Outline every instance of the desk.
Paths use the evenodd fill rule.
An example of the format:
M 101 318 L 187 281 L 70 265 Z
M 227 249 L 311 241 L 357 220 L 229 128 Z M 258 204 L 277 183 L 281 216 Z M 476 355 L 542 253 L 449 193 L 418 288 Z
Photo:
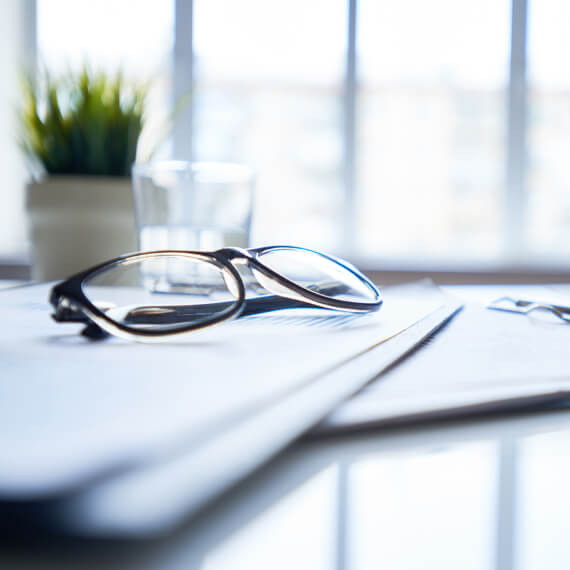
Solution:
M 304 438 L 174 533 L 159 540 L 140 542 L 93 542 L 32 537 L 20 543 L 2 543 L 0 550 L 0 568 L 31 569 L 201 569 L 205 570 L 266 569 L 366 569 L 370 568 L 411 569 L 565 569 L 570 568 L 570 550 L 567 545 L 570 534 L 570 411 L 560 410 L 418 424 L 326 439 Z
M 570 567 L 570 552 L 566 543 L 570 532 L 570 492 L 570 411 L 551 412 L 408 427 L 322 441 L 303 440 L 224 497 L 175 534 L 150 543 L 90 543 L 59 540 L 2 546 L 0 567 L 14 569 L 83 568 L 236 570 L 241 569 L 352 569 L 381 568 L 399 569 L 424 568 L 453 569 L 524 568 L 541 570 Z

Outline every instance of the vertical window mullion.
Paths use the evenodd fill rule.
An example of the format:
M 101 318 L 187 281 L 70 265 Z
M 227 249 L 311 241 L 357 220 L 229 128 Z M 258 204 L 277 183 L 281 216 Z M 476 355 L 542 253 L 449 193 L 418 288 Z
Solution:
M 175 26 L 174 33 L 172 87 L 172 107 L 177 110 L 176 118 L 173 127 L 173 157 L 190 160 L 192 157 L 192 125 L 193 113 L 192 96 L 189 103 L 186 102 L 191 91 L 193 83 L 193 0 L 174 0 Z M 181 106 L 177 109 L 178 103 Z
M 27 71 L 36 70 L 36 66 L 39 59 L 37 40 L 37 0 L 25 0 L 21 3 L 23 14 L 23 22 L 20 36 L 21 48 L 21 63 Z
M 527 159 L 526 136 L 527 101 L 526 69 L 527 9 L 527 0 L 512 0 L 511 37 L 510 76 L 508 95 L 507 161 L 506 193 L 504 207 L 505 217 L 505 251 L 508 260 L 515 261 L 520 260 L 524 254 L 527 230 L 527 211 L 526 166 Z
M 343 184 L 344 194 L 343 241 L 341 249 L 348 255 L 353 255 L 356 241 L 356 189 L 355 185 L 356 173 L 355 157 L 356 109 L 356 34 L 357 0 L 347 0 L 348 4 L 347 48 L 346 69 L 344 87 L 343 141 L 344 145 L 344 177 Z

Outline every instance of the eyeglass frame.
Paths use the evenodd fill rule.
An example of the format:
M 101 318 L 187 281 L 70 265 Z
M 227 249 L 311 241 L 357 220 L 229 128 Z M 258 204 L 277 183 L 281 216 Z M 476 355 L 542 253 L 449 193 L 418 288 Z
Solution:
M 92 338 L 103 338 L 109 334 L 132 340 L 161 340 L 168 337 L 187 333 L 212 326 L 244 315 L 247 304 L 253 307 L 246 314 L 256 314 L 273 310 L 288 308 L 313 307 L 359 313 L 378 311 L 384 300 L 376 285 L 355 267 L 343 260 L 314 250 L 297 246 L 273 245 L 247 249 L 235 247 L 227 247 L 212 251 L 172 250 L 143 251 L 123 255 L 96 265 L 80 272 L 55 285 L 50 292 L 49 301 L 55 311 L 51 317 L 57 322 L 81 322 L 88 325 L 84 334 Z M 229 310 L 216 315 L 209 319 L 170 330 L 133 328 L 108 317 L 105 310 L 92 303 L 83 290 L 84 281 L 113 266 L 129 260 L 174 256 L 188 257 L 212 263 L 229 272 L 237 286 L 238 297 Z M 316 254 L 342 267 L 366 285 L 377 298 L 373 301 L 353 301 L 334 298 L 299 285 L 261 262 L 257 256 L 274 249 L 298 250 Z M 266 277 L 292 292 L 295 297 L 273 294 L 247 300 L 244 281 L 233 262 L 237 260 L 246 263 Z

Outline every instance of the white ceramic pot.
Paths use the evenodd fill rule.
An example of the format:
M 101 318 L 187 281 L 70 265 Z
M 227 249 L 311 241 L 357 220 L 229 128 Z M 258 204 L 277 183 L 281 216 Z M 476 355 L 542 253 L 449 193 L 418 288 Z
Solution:
M 26 204 L 29 222 L 29 233 L 31 241 L 32 279 L 39 281 L 48 281 L 63 278 L 99 262 L 136 250 L 136 234 L 131 182 L 129 178 L 86 177 L 70 176 L 50 176 L 41 181 L 28 184 L 26 188 Z

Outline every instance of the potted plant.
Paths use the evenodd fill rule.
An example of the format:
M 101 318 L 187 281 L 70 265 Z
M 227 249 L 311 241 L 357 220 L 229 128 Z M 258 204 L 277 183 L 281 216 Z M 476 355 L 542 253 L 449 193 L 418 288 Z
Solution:
M 140 134 L 143 127 L 147 91 L 145 86 L 127 84 L 120 73 L 109 75 L 101 72 L 93 73 L 85 67 L 78 72 L 55 78 L 46 74 L 38 81 L 24 80 L 21 110 L 21 145 L 36 176 L 26 187 L 26 204 L 31 242 L 32 279 L 42 281 L 61 278 L 101 261 L 136 249 L 135 225 L 130 176 Z

